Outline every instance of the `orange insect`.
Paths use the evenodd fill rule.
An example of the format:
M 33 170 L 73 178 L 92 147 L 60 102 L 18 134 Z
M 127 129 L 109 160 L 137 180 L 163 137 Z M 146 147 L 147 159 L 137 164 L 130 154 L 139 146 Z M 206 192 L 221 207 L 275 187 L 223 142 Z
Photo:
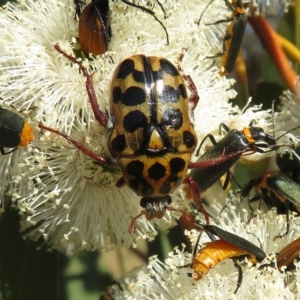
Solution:
M 236 293 L 242 282 L 242 271 L 241 266 L 236 262 L 246 257 L 255 265 L 257 262 L 261 262 L 266 256 L 265 252 L 255 245 L 243 238 L 229 232 L 225 231 L 218 227 L 213 225 L 208 225 L 203 228 L 212 241 L 212 242 L 205 243 L 207 244 L 197 252 L 198 245 L 202 234 L 199 235 L 194 252 L 193 260 L 190 266 L 194 271 L 193 276 L 194 280 L 200 280 L 213 268 L 221 262 L 229 258 L 236 260 L 234 264 L 239 273 L 237 287 L 234 293 Z M 218 236 L 220 239 L 216 241 L 215 236 Z

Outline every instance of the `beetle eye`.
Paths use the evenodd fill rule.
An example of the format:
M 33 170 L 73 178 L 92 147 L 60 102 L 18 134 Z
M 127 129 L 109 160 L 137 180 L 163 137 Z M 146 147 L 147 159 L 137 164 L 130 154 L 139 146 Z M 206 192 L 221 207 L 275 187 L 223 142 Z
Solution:
M 161 123 L 166 126 L 176 129 L 178 129 L 182 126 L 183 122 L 182 116 L 182 112 L 178 109 L 169 108 L 163 114 Z

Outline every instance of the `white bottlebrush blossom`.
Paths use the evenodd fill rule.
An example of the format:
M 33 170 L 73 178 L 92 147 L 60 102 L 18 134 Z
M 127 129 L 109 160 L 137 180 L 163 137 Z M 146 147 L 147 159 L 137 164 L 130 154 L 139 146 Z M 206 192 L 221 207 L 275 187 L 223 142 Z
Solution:
M 233 294 L 237 287 L 238 272 L 232 261 L 228 259 L 220 263 L 211 270 L 201 280 L 196 281 L 192 278 L 193 270 L 188 267 L 179 269 L 178 266 L 184 266 L 192 262 L 192 254 L 187 252 L 185 248 L 181 250 L 176 247 L 164 264 L 155 257 L 150 258 L 148 266 L 137 270 L 133 271 L 122 280 L 119 285 L 113 285 L 110 292 L 113 299 L 230 299 L 254 300 L 259 299 L 298 299 L 300 293 L 299 288 L 299 270 L 300 264 L 296 263 L 296 269 L 288 272 L 280 272 L 277 267 L 275 255 L 288 244 L 300 237 L 299 228 L 299 217 L 293 217 L 290 221 L 291 229 L 288 236 L 273 241 L 274 237 L 283 232 L 286 226 L 286 216 L 277 214 L 272 210 L 265 214 L 257 212 L 257 216 L 248 222 L 249 215 L 246 210 L 238 210 L 238 214 L 228 206 L 229 215 L 223 214 L 224 219 L 218 221 L 218 226 L 225 230 L 244 238 L 263 249 L 267 256 L 262 262 L 254 266 L 246 260 L 240 262 L 243 272 L 243 280 L 238 292 Z M 194 247 L 199 234 L 196 230 L 187 233 Z M 210 241 L 204 232 L 201 238 L 200 250 L 206 242 Z M 240 205 L 239 201 L 232 199 L 236 208 Z
M 283 130 L 290 130 L 299 126 L 300 112 L 299 103 L 299 99 L 295 95 L 288 91 L 285 91 L 281 98 L 280 108 L 281 112 L 281 113 L 278 120 L 278 122 L 284 124 Z M 298 130 L 292 132 L 296 134 L 295 135 L 300 133 L 300 129 L 296 129 Z M 292 136 L 291 134 L 291 138 L 293 138 Z
M 119 167 L 111 168 L 102 166 L 80 152 L 62 138 L 46 131 L 40 132 L 37 125 L 41 121 L 49 127 L 58 128 L 101 155 L 108 157 L 107 142 L 108 132 L 94 118 L 85 87 L 85 79 L 76 66 L 53 48 L 57 42 L 65 52 L 72 54 L 72 48 L 76 46 L 77 30 L 78 22 L 74 20 L 75 10 L 73 0 L 29 0 L 5 6 L 0 12 L 0 87 L 0 99 L 8 105 L 12 104 L 21 110 L 36 106 L 35 116 L 32 120 L 36 135 L 35 141 L 25 150 L 15 152 L 10 158 L 0 157 L 0 163 L 5 162 L 9 166 L 8 171 L 1 167 L 2 185 L 10 181 L 8 193 L 23 215 L 22 225 L 23 231 L 34 225 L 28 236 L 34 239 L 43 236 L 51 246 L 59 250 L 72 249 L 73 253 L 86 249 L 97 249 L 108 250 L 121 243 L 130 246 L 139 238 L 153 238 L 155 234 L 154 223 L 163 229 L 173 226 L 179 214 L 167 212 L 163 219 L 146 222 L 144 215 L 136 223 L 138 231 L 134 234 L 127 233 L 131 218 L 140 213 L 139 199 L 128 187 L 116 188 L 115 183 L 121 175 Z M 119 0 L 110 3 L 112 37 L 106 53 L 90 60 L 86 59 L 82 62 L 93 76 L 93 82 L 100 108 L 104 111 L 109 109 L 109 96 L 110 84 L 115 67 L 125 58 L 135 54 L 141 54 L 165 57 L 176 64 L 180 55 L 184 51 L 183 61 L 180 66 L 184 73 L 190 75 L 198 89 L 200 100 L 194 112 L 195 129 L 200 141 L 209 133 L 217 134 L 219 123 L 233 124 L 233 114 L 236 123 L 239 118 L 248 125 L 251 119 L 267 119 L 268 112 L 259 113 L 249 110 L 244 114 L 236 107 L 232 106 L 228 100 L 234 97 L 236 93 L 229 89 L 233 81 L 219 76 L 218 60 L 207 59 L 206 55 L 213 54 L 222 46 L 221 39 L 225 31 L 226 23 L 215 26 L 204 25 L 228 17 L 231 13 L 223 1 L 214 1 L 212 10 L 207 10 L 200 25 L 197 24 L 201 13 L 210 1 L 196 1 L 166 0 L 161 2 L 167 14 L 165 19 L 162 11 L 155 1 L 139 0 L 139 5 L 150 7 L 167 28 L 170 42 L 167 46 L 166 35 L 160 24 L 150 15 L 138 9 L 128 6 Z M 189 208 L 183 190 L 179 189 L 172 195 L 174 207 Z M 265 124 L 269 126 L 269 120 Z

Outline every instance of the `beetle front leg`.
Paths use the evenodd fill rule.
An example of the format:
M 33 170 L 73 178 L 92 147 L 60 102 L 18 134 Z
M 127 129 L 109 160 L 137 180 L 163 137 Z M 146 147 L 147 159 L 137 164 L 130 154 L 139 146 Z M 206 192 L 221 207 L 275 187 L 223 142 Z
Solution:
M 192 108 L 192 112 L 193 112 L 199 101 L 200 97 L 196 86 L 190 75 L 187 75 L 183 74 L 182 76 L 186 82 L 187 87 L 190 91 L 191 92 L 191 96 L 189 98 L 189 103 L 190 101 L 193 105 Z M 182 51 L 182 52 L 178 58 L 178 62 L 177 66 L 179 71 L 182 72 L 183 72 L 181 65 L 184 55 L 184 51 L 186 50 L 185 47 Z
M 191 91 L 191 96 L 189 98 L 189 102 L 191 102 L 193 104 L 192 109 L 193 112 L 194 110 L 197 105 L 199 101 L 200 97 L 198 93 L 198 91 L 196 86 L 190 75 L 182 75 L 187 84 L 188 89 Z
M 38 126 L 39 128 L 44 129 L 51 132 L 63 137 L 71 143 L 78 149 L 93 159 L 102 164 L 108 166 L 113 166 L 117 165 L 117 162 L 108 158 L 103 157 L 98 155 L 94 152 L 83 146 L 81 142 L 76 141 L 66 134 L 55 129 L 45 126 L 40 122 Z
M 7 155 L 17 150 L 19 148 L 15 148 L 7 152 L 6 153 L 3 147 L 0 147 L 0 151 L 2 155 Z
M 183 182 L 183 183 L 187 184 L 190 189 L 191 189 L 193 196 L 193 198 L 196 203 L 200 209 L 204 216 L 206 221 L 206 225 L 209 225 L 210 223 L 208 214 L 203 205 L 201 199 L 200 195 L 200 191 L 197 183 L 192 177 L 188 176 L 186 176 L 186 177 Z
M 79 68 L 82 72 L 86 78 L 86 88 L 89 99 L 94 115 L 95 119 L 103 126 L 106 127 L 108 117 L 106 113 L 102 112 L 99 108 L 97 101 L 96 95 L 92 80 L 92 75 L 89 74 L 87 70 L 83 65 L 83 64 L 76 59 L 76 58 L 69 55 L 63 51 L 60 47 L 58 43 L 54 45 L 54 48 L 60 53 L 72 62 L 78 65 Z

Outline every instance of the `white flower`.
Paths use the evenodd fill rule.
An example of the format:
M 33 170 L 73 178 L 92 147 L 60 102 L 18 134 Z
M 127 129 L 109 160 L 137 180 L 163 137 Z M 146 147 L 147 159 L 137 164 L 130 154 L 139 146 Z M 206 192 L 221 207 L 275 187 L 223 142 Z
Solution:
M 77 22 L 74 18 L 75 13 L 73 0 L 45 0 L 37 1 L 29 0 L 19 5 L 8 4 L 0 13 L 0 81 L 1 87 L 0 98 L 8 104 L 13 104 L 19 109 L 28 109 L 33 106 L 37 107 L 32 123 L 35 127 L 35 140 L 27 150 L 13 154 L 8 173 L 2 168 L 2 185 L 10 179 L 9 194 L 23 214 L 22 227 L 23 231 L 34 225 L 28 236 L 35 239 L 42 235 L 52 247 L 60 250 L 71 249 L 73 253 L 86 249 L 112 249 L 117 244 L 131 245 L 139 238 L 153 238 L 156 233 L 152 224 L 156 223 L 160 228 L 165 229 L 173 226 L 179 214 L 167 212 L 163 219 L 146 222 L 143 216 L 136 221 L 137 231 L 134 235 L 127 232 L 132 218 L 140 213 L 139 198 L 125 186 L 119 189 L 114 184 L 122 175 L 118 167 L 104 167 L 85 155 L 64 139 L 47 131 L 39 132 L 37 124 L 41 121 L 50 128 L 57 128 L 100 155 L 108 157 L 107 143 L 108 131 L 95 120 L 90 104 L 85 85 L 85 78 L 75 65 L 55 50 L 54 46 L 57 42 L 64 51 L 72 55 L 72 47 L 76 44 L 77 30 Z M 215 1 L 212 14 L 206 13 L 201 24 L 197 24 L 201 13 L 210 1 L 172 1 L 166 0 L 161 2 L 168 15 L 165 19 L 161 8 L 152 1 L 150 7 L 167 28 L 170 42 L 167 46 L 166 35 L 161 26 L 151 15 L 118 1 L 110 3 L 112 38 L 106 53 L 91 59 L 84 59 L 83 64 L 93 76 L 93 81 L 99 106 L 102 111 L 109 110 L 109 89 L 113 73 L 117 65 L 126 57 L 141 53 L 148 55 L 165 57 L 176 64 L 181 53 L 185 53 L 180 67 L 184 74 L 190 75 L 197 87 L 201 99 L 194 112 L 195 128 L 200 142 L 208 133 L 216 133 L 220 122 L 231 123 L 234 114 L 245 120 L 240 110 L 227 101 L 236 95 L 230 88 L 232 81 L 218 75 L 219 68 L 214 61 L 206 58 L 209 53 L 213 54 L 223 44 L 215 37 L 224 35 L 226 24 L 211 26 L 205 25 L 230 15 L 224 1 Z M 182 209 L 189 207 L 181 188 L 172 195 L 174 206 Z M 147 6 L 149 1 L 143 0 L 138 5 Z M 251 120 L 247 117 L 247 124 Z

